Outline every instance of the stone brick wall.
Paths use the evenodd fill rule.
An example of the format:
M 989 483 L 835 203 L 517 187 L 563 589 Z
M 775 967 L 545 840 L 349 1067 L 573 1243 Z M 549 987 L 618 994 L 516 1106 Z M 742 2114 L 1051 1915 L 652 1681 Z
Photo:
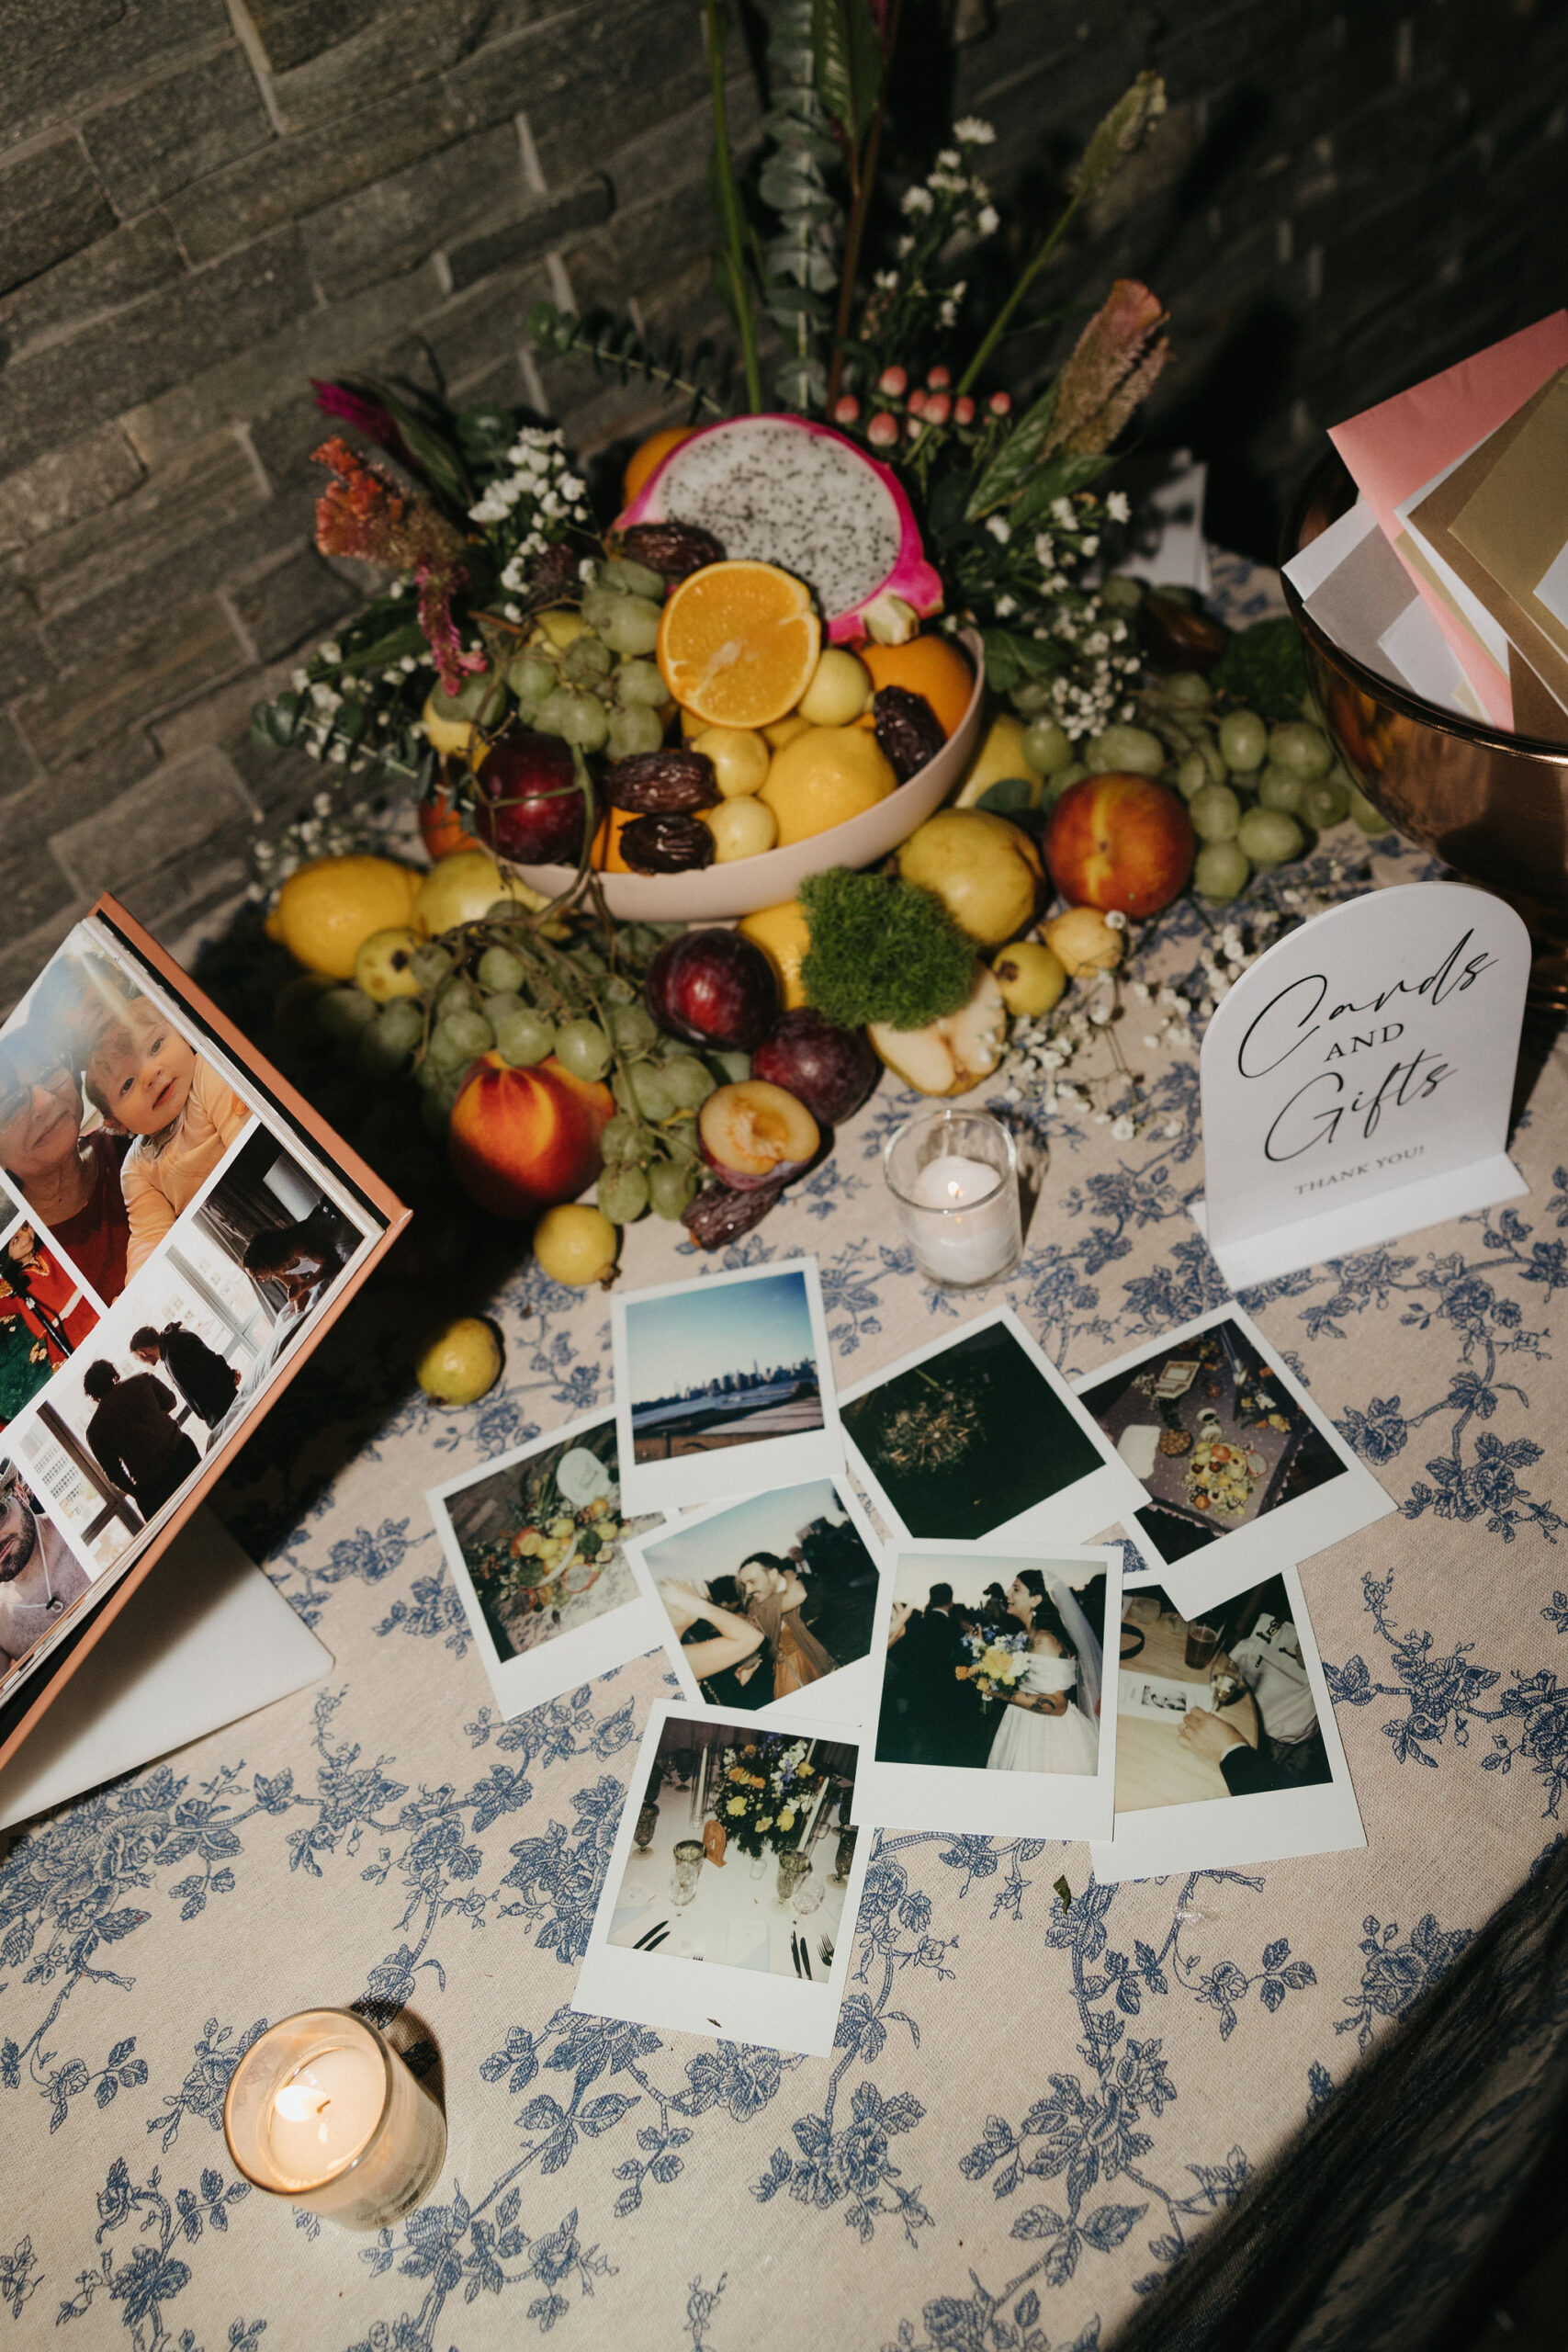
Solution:
M 355 599 L 355 582 L 310 549 L 311 373 L 439 368 L 454 396 L 528 401 L 557 413 L 588 452 L 660 421 L 649 394 L 530 354 L 521 324 L 533 299 L 639 304 L 646 320 L 693 336 L 716 329 L 707 261 L 705 82 L 695 0 L 21 0 L 5 9 L 0 97 L 0 1004 L 11 1001 L 73 916 L 107 886 L 172 942 L 243 883 L 243 846 L 255 818 L 300 787 L 297 764 L 247 743 L 248 708 Z M 1151 279 L 1172 305 L 1179 350 L 1155 423 L 1213 457 L 1218 528 L 1260 549 L 1324 424 L 1561 300 L 1567 10 L 1521 0 L 1185 0 L 1168 12 L 1084 0 L 908 0 L 904 119 L 935 137 L 952 103 L 996 122 L 995 184 L 1037 211 L 1087 127 L 1145 62 L 1167 74 L 1173 110 L 1159 141 L 1059 272 L 1065 300 L 1126 269 Z M 739 41 L 729 103 L 737 140 L 755 138 L 759 101 Z M 753 51 L 765 10 L 744 11 Z

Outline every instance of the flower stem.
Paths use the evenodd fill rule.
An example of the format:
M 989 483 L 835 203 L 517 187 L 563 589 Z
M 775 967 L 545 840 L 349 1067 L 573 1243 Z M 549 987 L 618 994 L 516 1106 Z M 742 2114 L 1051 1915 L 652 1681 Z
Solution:
M 747 274 L 741 216 L 728 135 L 723 57 L 725 33 L 717 0 L 704 0 L 705 34 L 710 74 L 714 133 L 715 175 L 736 321 L 740 339 L 749 412 L 758 414 L 763 407 L 755 317 Z
M 1083 200 L 1082 192 L 1074 195 L 1059 218 L 1025 266 L 1006 302 L 1002 305 L 955 387 L 955 396 L 969 393 L 989 357 L 1008 330 L 1011 319 L 1032 283 L 1055 251 Z

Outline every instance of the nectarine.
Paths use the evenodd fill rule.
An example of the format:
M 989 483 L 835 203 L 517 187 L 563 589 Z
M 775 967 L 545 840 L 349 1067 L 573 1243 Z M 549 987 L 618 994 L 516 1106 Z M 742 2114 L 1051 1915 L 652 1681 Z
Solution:
M 508 1219 L 527 1219 L 558 1204 L 572 1199 L 598 1176 L 602 1163 L 600 1137 L 615 1107 L 607 1086 L 575 1079 L 552 1055 L 534 1067 L 510 1067 L 493 1051 L 476 1065 L 452 1111 L 447 1142 L 453 1177 L 479 1206 Z
M 1089 776 L 1068 787 L 1056 803 L 1043 841 L 1046 860 L 1058 892 L 1070 902 L 1139 918 L 1156 913 L 1178 897 L 1191 873 L 1196 845 L 1192 824 L 1182 800 L 1167 786 L 1138 774 L 1108 773 Z

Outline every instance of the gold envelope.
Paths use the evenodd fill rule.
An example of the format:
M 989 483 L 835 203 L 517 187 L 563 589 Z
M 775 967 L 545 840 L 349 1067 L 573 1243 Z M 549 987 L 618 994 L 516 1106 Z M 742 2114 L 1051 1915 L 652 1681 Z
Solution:
M 1559 742 L 1568 729 L 1568 662 L 1521 606 L 1455 535 L 1452 523 L 1558 381 L 1554 376 L 1410 512 L 1410 521 L 1483 605 L 1508 637 L 1515 657 L 1510 662 L 1517 733 Z
M 1568 541 L 1568 380 L 1561 372 L 1546 390 L 1546 394 L 1453 520 L 1453 533 L 1566 659 L 1568 655 L 1568 628 L 1531 593 Z

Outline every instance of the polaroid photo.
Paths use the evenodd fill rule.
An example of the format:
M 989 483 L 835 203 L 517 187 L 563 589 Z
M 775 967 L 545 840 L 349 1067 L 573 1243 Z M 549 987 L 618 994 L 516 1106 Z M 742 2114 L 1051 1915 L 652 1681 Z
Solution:
M 659 1626 L 688 1704 L 705 1711 L 746 1712 L 767 1723 L 777 1710 L 803 1706 L 820 1720 L 858 1727 L 867 1720 L 874 1688 L 872 1645 L 883 1562 L 872 1525 L 844 1479 L 820 1478 L 700 1509 L 682 1518 L 663 1533 L 627 1545 L 637 1585 L 657 1610 Z
M 1240 1307 L 1213 1310 L 1077 1383 L 1077 1396 L 1137 1482 L 1143 1500 L 1121 1521 L 1180 1608 L 1194 1616 L 1286 1562 L 1308 1557 L 1394 1510 L 1393 1504 Z M 1184 1371 L 1180 1393 L 1172 1392 L 1176 1366 Z
M 1122 1598 L 1116 1740 L 1114 1837 L 1090 1848 L 1096 1878 L 1115 1881 L 1230 1867 L 1364 1846 L 1365 1838 L 1297 1571 L 1292 1566 L 1244 1589 L 1197 1621 L 1185 1617 L 1164 1588 L 1147 1587 Z
M 1077 1544 L 1137 1505 L 1137 1480 L 1010 1308 L 1003 1306 L 846 1390 L 839 1404 L 852 1464 L 892 1532 L 919 1541 Z
M 842 1471 L 842 1445 L 816 1260 L 804 1257 L 612 1297 L 612 1326 L 623 1483 L 627 1506 L 637 1511 L 678 1508 Z
M 52 1635 L 64 1614 L 89 1591 L 95 1580 L 96 1564 L 85 1564 L 51 1512 L 41 1493 L 13 1451 L 0 1443 L 0 1681 L 23 1664 L 41 1643 Z
M 749 1715 L 715 1718 L 660 1701 L 650 1710 L 571 2006 L 585 2013 L 824 2057 L 831 2052 L 847 1978 L 869 1839 L 855 1828 L 861 1743 L 826 1735 L 803 1713 L 761 1724 Z
M 1025 1551 L 976 1544 L 898 1543 L 883 1592 L 876 1655 L 881 1673 L 873 1741 L 856 1792 L 857 1818 L 891 1826 L 1030 1836 L 1064 1840 L 1110 1837 L 1112 1823 L 1117 1679 L 1104 1673 L 1105 1637 L 1122 1620 L 1120 1546 Z
M 660 1645 L 661 1623 L 634 1577 L 626 1548 L 632 1536 L 649 1534 L 664 1523 L 662 1512 L 630 1520 L 625 1514 L 616 1427 L 612 1416 L 591 1415 L 432 1487 L 425 1497 L 502 1714 L 511 1718 Z
M 0 1430 L 18 1419 L 75 1351 L 88 1340 L 100 1319 L 98 1306 L 56 1249 L 40 1238 L 39 1224 L 22 1216 L 0 1232 Z

